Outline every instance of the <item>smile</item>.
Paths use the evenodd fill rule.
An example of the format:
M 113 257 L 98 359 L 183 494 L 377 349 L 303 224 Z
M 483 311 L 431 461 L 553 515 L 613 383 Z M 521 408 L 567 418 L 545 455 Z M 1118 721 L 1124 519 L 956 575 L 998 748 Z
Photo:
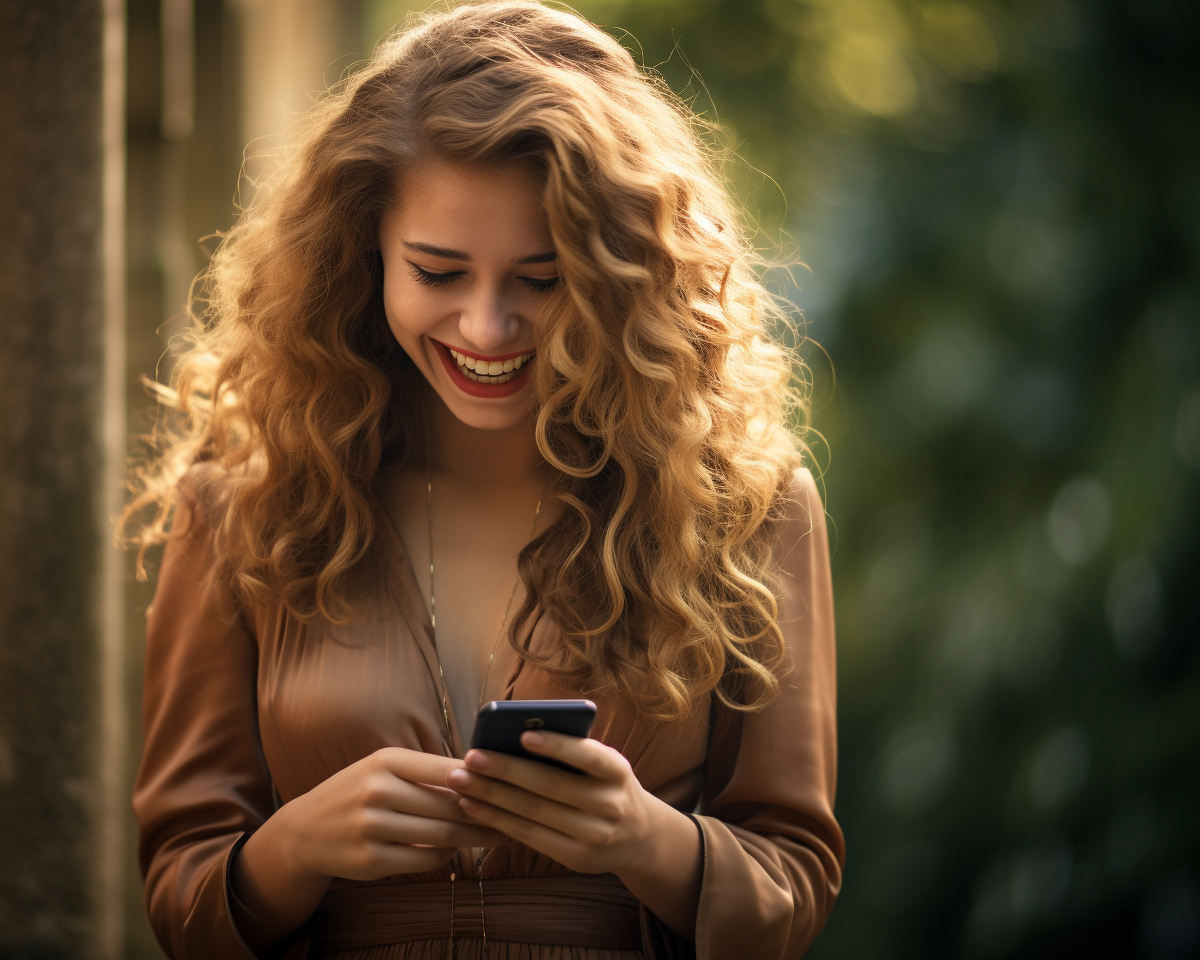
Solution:
M 518 394 L 526 387 L 537 351 L 532 349 L 506 355 L 485 357 L 466 353 L 462 350 L 436 340 L 432 340 L 437 357 L 454 387 L 470 396 L 485 400 L 499 400 Z
M 521 354 L 500 359 L 486 359 L 469 356 L 447 346 L 447 350 L 458 366 L 460 373 L 472 381 L 484 384 L 501 384 L 511 381 L 516 377 L 523 366 L 533 358 L 535 351 L 531 350 Z

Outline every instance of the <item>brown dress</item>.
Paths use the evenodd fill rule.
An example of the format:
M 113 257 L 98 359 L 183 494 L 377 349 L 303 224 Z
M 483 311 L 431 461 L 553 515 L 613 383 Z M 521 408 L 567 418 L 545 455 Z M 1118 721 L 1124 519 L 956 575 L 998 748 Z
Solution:
M 713 702 L 682 722 L 653 726 L 619 696 L 599 698 L 594 737 L 624 753 L 644 788 L 694 818 L 702 837 L 703 875 L 693 944 L 680 938 L 637 902 L 614 875 L 580 875 L 517 842 L 487 852 L 479 885 L 470 850 L 433 873 L 395 876 L 371 883 L 335 880 L 313 918 L 271 955 L 349 960 L 443 960 L 451 956 L 451 871 L 455 870 L 453 955 L 460 960 L 662 960 L 695 956 L 704 960 L 799 957 L 825 923 L 839 889 L 844 855 L 842 835 L 833 815 L 836 763 L 834 626 L 825 517 L 811 475 L 798 471 L 777 548 L 783 576 L 780 622 L 793 663 L 777 700 L 760 712 L 740 715 Z M 361 616 L 344 625 L 300 622 L 281 608 L 246 607 L 227 614 L 203 586 L 211 565 L 213 510 L 189 474 L 149 616 L 144 705 L 145 746 L 134 794 L 147 908 L 159 941 L 176 960 L 252 957 L 241 936 L 258 921 L 232 894 L 227 869 L 237 846 L 278 808 L 343 768 L 386 745 L 462 757 L 463 741 L 454 725 L 446 738 L 429 619 L 403 545 L 390 527 L 381 524 L 378 560 L 362 573 L 354 602 Z M 485 699 L 534 699 L 578 696 L 501 644 Z M 535 651 L 553 650 L 558 628 L 543 615 L 527 640 Z

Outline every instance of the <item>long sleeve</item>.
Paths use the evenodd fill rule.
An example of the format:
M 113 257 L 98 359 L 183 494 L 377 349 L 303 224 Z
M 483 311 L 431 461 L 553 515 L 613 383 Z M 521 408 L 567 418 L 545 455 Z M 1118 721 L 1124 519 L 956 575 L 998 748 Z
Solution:
M 218 603 L 206 582 L 213 562 L 211 529 L 201 520 L 201 512 L 185 497 L 179 508 L 172 537 L 167 544 L 148 621 L 144 705 L 144 749 L 132 799 L 139 826 L 139 862 L 145 882 L 145 904 L 159 943 L 174 960 L 252 957 L 238 933 L 235 917 L 243 924 L 253 921 L 229 895 L 226 874 L 231 856 L 241 838 L 256 829 L 274 810 L 272 785 L 261 750 L 256 713 L 257 644 L 231 603 Z
M 697 960 L 782 960 L 800 957 L 824 925 L 840 888 L 844 853 L 844 840 L 833 813 L 836 778 L 836 676 L 833 607 L 828 544 L 822 504 L 811 474 L 801 469 L 793 481 L 786 523 L 781 525 L 778 544 L 782 577 L 779 621 L 787 646 L 791 666 L 781 680 L 781 693 L 764 711 L 748 713 L 717 709 L 709 751 L 706 785 L 697 817 L 703 840 L 703 878 L 698 910 L 695 945 Z

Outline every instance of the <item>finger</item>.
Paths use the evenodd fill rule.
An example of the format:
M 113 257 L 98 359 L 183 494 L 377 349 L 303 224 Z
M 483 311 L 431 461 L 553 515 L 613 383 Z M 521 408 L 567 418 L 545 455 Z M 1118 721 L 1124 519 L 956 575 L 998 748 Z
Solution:
M 378 749 L 371 757 L 396 777 L 407 781 L 435 786 L 444 786 L 446 774 L 451 770 L 462 767 L 463 762 L 455 758 L 395 747 Z
M 589 851 L 580 841 L 545 824 L 537 822 L 502 808 L 468 797 L 463 797 L 460 802 L 470 817 L 561 863 L 569 865 L 581 863 Z
M 383 772 L 366 780 L 363 785 L 362 803 L 365 807 L 383 809 L 430 818 L 463 822 L 464 818 L 457 802 L 458 797 L 455 792 L 443 786 L 433 787 L 401 780 L 388 772 Z
M 465 798 L 482 802 L 490 806 L 516 815 L 528 821 L 541 824 L 560 833 L 585 842 L 602 843 L 606 836 L 606 825 L 597 817 L 584 810 L 523 789 L 506 782 L 474 774 L 466 774 L 460 792 Z M 475 819 L 468 808 L 463 809 Z
M 375 869 L 370 871 L 370 880 L 398 874 L 426 872 L 435 870 L 450 860 L 457 851 L 457 847 L 429 847 L 391 843 L 377 843 L 370 846 L 370 857 Z M 369 879 L 365 876 L 356 879 Z
M 447 775 L 447 784 L 457 791 L 460 780 L 466 774 L 477 773 L 514 784 L 541 796 L 549 797 L 563 803 L 585 809 L 592 806 L 598 784 L 620 782 L 617 776 L 599 778 L 563 770 L 541 762 L 489 751 L 471 750 L 466 757 L 467 770 L 453 771 Z M 612 754 L 628 771 L 628 765 L 619 754 L 600 744 L 595 744 L 599 750 Z M 589 761 L 593 767 L 600 767 L 599 763 L 593 758 Z
M 525 731 L 521 737 L 521 745 L 530 752 L 564 762 L 597 779 L 617 781 L 623 779 L 629 771 L 628 761 L 617 751 L 593 739 L 570 736 L 549 731 Z
M 405 784 L 412 793 L 407 793 L 404 807 L 392 807 L 398 811 L 433 818 L 461 822 L 465 822 L 458 802 L 459 796 L 455 791 L 446 787 L 431 787 L 419 784 Z
M 538 796 L 552 799 L 561 803 L 577 807 L 586 804 L 589 792 L 595 788 L 597 782 L 585 776 L 562 770 L 541 762 L 489 751 L 471 750 L 468 754 L 468 768 L 449 772 L 446 783 L 457 792 L 462 793 L 461 785 L 466 784 L 472 776 L 478 775 L 490 780 L 507 782 Z
M 495 847 L 507 842 L 507 837 L 488 827 L 477 823 L 461 822 L 470 818 L 460 807 L 458 822 L 410 815 L 391 811 L 375 811 L 371 817 L 366 833 L 368 838 L 379 842 L 423 845 L 435 848 L 454 848 L 470 846 Z

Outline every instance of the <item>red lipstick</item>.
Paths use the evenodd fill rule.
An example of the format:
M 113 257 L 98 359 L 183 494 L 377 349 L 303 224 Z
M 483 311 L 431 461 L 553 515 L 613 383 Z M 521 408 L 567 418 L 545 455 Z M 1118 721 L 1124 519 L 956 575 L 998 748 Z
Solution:
M 526 384 L 529 369 L 536 358 L 536 354 L 523 364 L 521 368 L 511 380 L 497 384 L 487 384 L 469 379 L 462 368 L 450 353 L 450 348 L 445 344 L 430 338 L 443 365 L 453 383 L 466 394 L 479 398 L 494 399 L 510 396 L 518 392 Z M 456 351 L 478 360 L 501 361 L 526 354 L 530 350 L 525 350 L 499 356 L 485 356 L 455 347 Z

